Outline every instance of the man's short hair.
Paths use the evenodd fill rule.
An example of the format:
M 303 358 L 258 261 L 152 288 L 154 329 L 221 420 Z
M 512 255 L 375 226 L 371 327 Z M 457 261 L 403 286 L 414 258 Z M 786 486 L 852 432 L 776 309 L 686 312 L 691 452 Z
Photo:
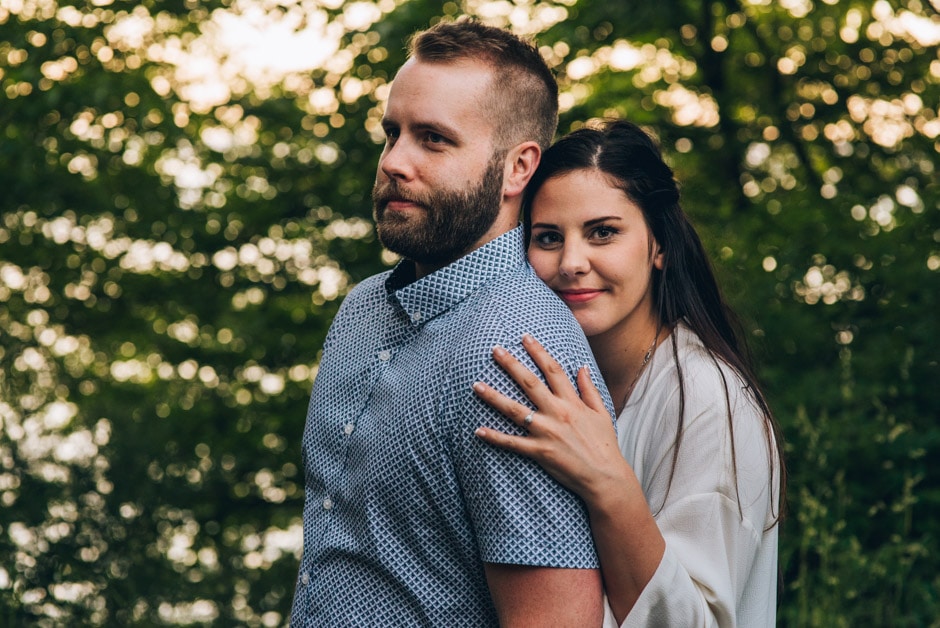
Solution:
M 488 26 L 466 17 L 453 21 L 442 21 L 431 27 L 412 36 L 408 48 L 409 56 L 423 62 L 443 63 L 467 60 L 484 62 L 494 70 L 493 95 L 488 107 L 497 124 L 496 139 L 499 148 L 505 149 L 522 142 L 535 140 L 544 151 L 551 145 L 558 123 L 558 90 L 556 81 L 534 44 L 519 37 L 504 29 Z

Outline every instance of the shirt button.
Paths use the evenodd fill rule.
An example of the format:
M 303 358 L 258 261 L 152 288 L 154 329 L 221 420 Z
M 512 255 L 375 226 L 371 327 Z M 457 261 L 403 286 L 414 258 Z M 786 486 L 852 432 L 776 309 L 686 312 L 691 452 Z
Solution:
M 334 504 L 333 503 L 332 499 L 328 496 L 326 497 L 325 497 L 322 503 L 322 507 L 326 510 L 331 510 Z
M 411 318 L 412 322 L 416 323 L 420 321 L 422 319 L 422 315 L 420 312 L 416 312 L 412 314 Z
M 350 423 L 345 424 L 344 429 L 343 427 L 344 434 L 348 436 L 349 435 L 353 432 L 355 428 L 354 424 L 350 422 Z
M 378 353 L 378 359 L 381 361 L 385 362 L 389 360 L 391 356 L 391 352 L 387 350 L 383 350 Z
M 305 585 L 309 583 L 309 574 L 306 572 L 304 572 L 301 577 L 301 582 Z

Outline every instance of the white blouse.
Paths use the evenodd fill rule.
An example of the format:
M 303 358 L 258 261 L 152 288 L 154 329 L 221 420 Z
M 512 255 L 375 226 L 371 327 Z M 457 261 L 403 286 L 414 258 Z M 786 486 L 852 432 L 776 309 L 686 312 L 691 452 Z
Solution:
M 683 437 L 670 487 L 679 403 L 679 379 L 673 355 L 672 337 L 661 343 L 617 421 L 619 447 L 636 474 L 667 546 L 663 559 L 621 627 L 760 627 L 776 625 L 778 526 L 771 524 L 778 512 L 780 476 L 775 454 L 770 458 L 764 420 L 740 378 L 725 364 L 716 365 L 693 332 L 681 325 L 674 330 L 686 393 Z M 726 381 L 733 416 L 734 452 L 732 456 L 725 395 L 721 373 Z M 614 628 L 618 626 L 607 604 L 603 628 Z M 731 460 L 737 463 L 736 483 Z

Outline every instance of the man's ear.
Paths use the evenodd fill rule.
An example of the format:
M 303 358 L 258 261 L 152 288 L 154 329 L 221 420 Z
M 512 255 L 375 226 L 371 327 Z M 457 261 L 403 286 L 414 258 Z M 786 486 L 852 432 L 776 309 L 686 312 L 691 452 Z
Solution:
M 521 143 L 510 149 L 506 156 L 503 183 L 503 196 L 508 199 L 521 196 L 527 184 L 535 172 L 541 157 L 541 149 L 536 142 L 531 141 Z

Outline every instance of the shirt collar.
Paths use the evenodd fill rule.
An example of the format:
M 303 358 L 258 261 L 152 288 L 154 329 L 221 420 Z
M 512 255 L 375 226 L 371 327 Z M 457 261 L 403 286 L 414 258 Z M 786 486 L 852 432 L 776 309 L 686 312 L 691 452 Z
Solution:
M 525 252 L 523 238 L 523 228 L 519 226 L 442 268 L 416 281 L 403 285 L 414 277 L 414 263 L 405 259 L 397 265 L 385 282 L 390 300 L 397 302 L 414 325 L 420 325 L 450 309 L 493 279 L 525 263 Z

